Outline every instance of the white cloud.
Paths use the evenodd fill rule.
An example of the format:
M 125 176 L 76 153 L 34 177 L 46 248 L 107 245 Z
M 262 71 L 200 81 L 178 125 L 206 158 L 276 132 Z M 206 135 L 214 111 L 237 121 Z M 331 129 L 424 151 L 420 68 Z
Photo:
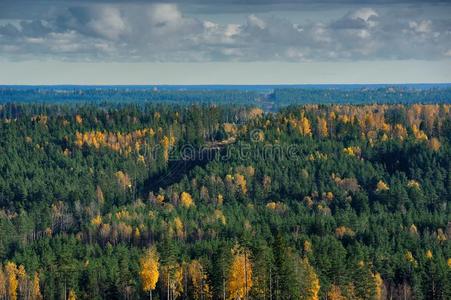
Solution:
M 232 37 L 239 34 L 241 32 L 241 28 L 239 24 L 227 24 L 225 29 L 224 34 L 227 37 Z
M 450 57 L 451 41 L 451 21 L 421 18 L 378 11 L 371 8 L 362 8 L 345 13 L 342 17 L 333 20 L 315 21 L 298 20 L 294 22 L 282 17 L 250 14 L 240 22 L 221 23 L 183 14 L 179 6 L 175 4 L 158 4 L 125 6 L 109 4 L 103 5 L 71 7 L 54 11 L 43 20 L 23 20 L 19 22 L 0 25 L 0 55 L 11 59 L 18 60 L 34 57 L 49 57 L 63 60 L 148 61 L 168 62 L 209 61 L 266 61 L 270 60 L 289 61 L 358 60 L 385 59 L 434 59 Z
M 103 7 L 97 10 L 95 15 L 88 21 L 87 26 L 99 35 L 111 39 L 117 39 L 124 33 L 126 28 L 126 24 L 122 17 L 120 12 L 118 8 L 114 7 Z
M 150 24 L 155 27 L 167 27 L 174 28 L 178 26 L 182 21 L 182 15 L 180 11 L 177 6 L 178 5 L 172 4 L 155 4 L 151 5 L 147 11 L 149 18 Z
M 330 33 L 327 28 L 325 24 L 321 23 L 317 23 L 312 27 L 312 31 L 311 34 L 314 40 L 321 43 L 327 43 L 332 42 L 332 38 L 330 35 Z
M 413 30 L 418 33 L 430 33 L 432 29 L 432 21 L 430 20 L 422 20 L 418 22 L 412 21 L 409 22 L 409 27 Z
M 259 18 L 253 14 L 252 14 L 248 16 L 248 24 L 251 26 L 256 27 L 262 30 L 266 28 L 266 24 L 265 21 Z
M 41 37 L 42 38 L 38 38 L 30 37 L 29 38 L 25 38 L 25 41 L 31 44 L 41 44 L 45 42 L 45 39 Z
M 216 29 L 218 28 L 218 24 L 215 23 L 207 20 L 205 21 L 203 21 L 203 25 L 206 30 L 211 30 Z
M 353 18 L 358 18 L 368 21 L 370 17 L 374 16 L 378 16 L 377 12 L 374 9 L 370 8 L 363 8 L 356 10 L 349 15 Z

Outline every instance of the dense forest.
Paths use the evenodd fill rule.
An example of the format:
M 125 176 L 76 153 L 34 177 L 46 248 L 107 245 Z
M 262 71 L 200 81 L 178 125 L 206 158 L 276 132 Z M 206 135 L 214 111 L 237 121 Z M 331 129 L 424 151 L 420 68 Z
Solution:
M 269 111 L 276 111 L 283 107 L 296 104 L 359 104 L 376 103 L 395 104 L 402 103 L 406 104 L 425 103 L 446 103 L 451 97 L 451 85 L 447 84 L 428 85 L 424 84 L 370 85 L 335 85 L 277 86 L 214 86 L 96 86 L 0 86 L 0 103 L 23 103 L 92 104 L 102 105 L 106 103 L 122 104 L 126 103 L 141 104 L 157 103 L 176 104 L 220 104 L 253 105 Z
M 300 104 L 307 104 L 311 103 L 322 104 L 345 103 L 359 104 L 366 103 L 383 103 L 392 104 L 403 103 L 407 104 L 424 103 L 436 103 L 445 102 L 450 99 L 451 92 L 451 88 L 447 87 L 438 87 L 421 89 L 417 88 L 411 88 L 400 86 L 388 86 L 371 88 L 371 86 L 357 89 L 346 88 L 338 89 L 320 89 L 314 88 L 310 89 L 288 88 L 276 88 L 270 96 L 273 101 L 279 105 Z
M 64 86 L 59 88 L 53 87 L 27 87 L 21 88 L 12 86 L 10 87 L 0 87 L 0 102 L 21 103 L 60 103 L 74 104 L 72 103 L 90 104 L 94 103 L 101 104 L 105 102 L 118 104 L 125 103 L 149 103 L 154 102 L 174 104 L 208 103 L 225 104 L 229 103 L 244 104 L 249 104 L 259 97 L 259 93 L 255 91 L 243 90 L 212 90 L 182 89 L 172 90 L 147 87 L 101 87 L 80 88 L 76 87 Z
M 266 112 L 255 106 L 216 105 L 204 103 L 186 105 L 141 103 L 90 105 L 16 103 L 0 105 L 0 299 L 275 299 L 451 299 L 451 163 L 451 104 L 365 104 L 289 105 L 275 112 Z

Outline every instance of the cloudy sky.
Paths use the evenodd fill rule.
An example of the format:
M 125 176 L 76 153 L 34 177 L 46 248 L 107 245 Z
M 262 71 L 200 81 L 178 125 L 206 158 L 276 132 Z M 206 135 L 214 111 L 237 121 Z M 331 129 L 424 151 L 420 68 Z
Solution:
M 221 84 L 296 83 L 409 82 L 451 82 L 451 5 L 448 1 L 382 0 L 378 1 L 236 0 L 192 0 L 166 1 L 136 0 L 132 1 L 106 0 L 0 0 L 0 84 L 176 84 Z

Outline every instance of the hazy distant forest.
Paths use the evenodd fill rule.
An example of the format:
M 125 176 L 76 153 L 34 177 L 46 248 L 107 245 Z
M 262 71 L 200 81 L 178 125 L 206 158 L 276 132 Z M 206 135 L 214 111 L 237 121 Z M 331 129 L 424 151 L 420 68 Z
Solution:
M 253 91 L 174 91 L 117 93 L 111 90 L 97 91 L 13 90 L 2 87 L 0 113 L 0 299 L 197 299 L 265 299 L 269 300 L 314 299 L 451 299 L 451 163 L 451 120 L 450 89 L 410 90 L 373 89 L 368 91 L 308 90 L 284 89 L 265 94 Z

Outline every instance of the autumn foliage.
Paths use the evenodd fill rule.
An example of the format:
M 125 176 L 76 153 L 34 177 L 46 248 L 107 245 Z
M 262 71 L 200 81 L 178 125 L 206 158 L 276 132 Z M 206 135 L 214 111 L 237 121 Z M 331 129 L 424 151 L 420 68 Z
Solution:
M 0 299 L 6 299 L 10 300 L 19 299 L 26 299 L 39 300 L 43 299 L 41 292 L 39 276 L 38 272 L 34 272 L 33 276 L 28 275 L 23 264 L 18 266 L 13 262 L 9 261 L 3 266 L 0 263 Z
M 247 299 L 253 282 L 252 279 L 252 263 L 249 257 L 250 255 L 248 250 L 236 246 L 236 247 L 232 249 L 233 259 L 230 268 L 227 285 L 228 289 L 228 299 Z
M 148 107 L 144 105 L 104 108 L 49 107 L 32 115 L 26 111 L 38 108 L 25 106 L 10 107 L 17 117 L 0 120 L 0 249 L 0 299 L 104 299 L 137 299 L 153 297 L 157 299 L 386 299 L 448 299 L 451 259 L 447 253 L 451 232 L 448 213 L 450 105 L 384 105 L 311 105 L 284 107 L 275 112 L 251 108 L 233 108 L 201 105 Z M 185 162 L 174 152 L 186 143 L 213 152 L 212 156 Z M 147 155 L 154 150 L 157 156 Z
M 144 292 L 145 291 L 150 292 L 155 289 L 157 283 L 159 278 L 159 257 L 155 247 L 146 250 L 144 256 L 140 260 L 140 276 Z

